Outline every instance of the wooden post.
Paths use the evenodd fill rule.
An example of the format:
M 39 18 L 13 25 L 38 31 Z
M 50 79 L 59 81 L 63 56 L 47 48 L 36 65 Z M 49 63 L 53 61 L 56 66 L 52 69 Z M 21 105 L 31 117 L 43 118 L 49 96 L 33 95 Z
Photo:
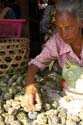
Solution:
M 24 28 L 24 36 L 28 37 L 27 36 L 29 37 L 29 19 L 28 21 L 29 13 L 29 5 L 28 0 L 18 0 L 16 1 L 17 3 L 20 7 L 21 14 L 21 18 L 25 18 L 26 20 L 26 24 Z

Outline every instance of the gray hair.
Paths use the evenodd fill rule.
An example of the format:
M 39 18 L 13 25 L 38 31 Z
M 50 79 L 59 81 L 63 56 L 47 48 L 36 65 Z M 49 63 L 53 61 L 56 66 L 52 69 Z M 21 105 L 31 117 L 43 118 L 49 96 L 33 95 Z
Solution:
M 68 12 L 75 15 L 79 21 L 83 22 L 83 8 L 81 3 L 80 0 L 62 0 L 56 3 L 56 10 L 58 10 L 62 12 L 65 11 L 63 12 Z

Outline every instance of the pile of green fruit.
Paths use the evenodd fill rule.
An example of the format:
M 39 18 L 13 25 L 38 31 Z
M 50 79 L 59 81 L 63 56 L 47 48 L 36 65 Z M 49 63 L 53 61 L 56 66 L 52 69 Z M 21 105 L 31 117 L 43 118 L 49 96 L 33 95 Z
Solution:
M 62 77 L 53 72 L 49 72 L 45 74 L 45 70 L 44 73 L 38 73 L 35 77 L 35 81 L 39 90 L 40 94 L 40 95 L 42 98 L 43 104 L 42 108 L 38 105 L 36 103 L 36 110 L 35 112 L 31 112 L 27 110 L 27 109 L 23 107 L 23 103 L 22 103 L 25 91 L 24 86 L 25 88 L 25 83 L 26 73 L 24 72 L 15 74 L 11 73 L 7 74 L 7 75 L 0 78 L 0 125 L 83 125 L 83 108 L 80 113 L 76 115 L 67 114 L 67 110 L 62 107 L 60 107 L 58 100 L 54 100 L 48 96 L 45 87 L 50 88 L 56 91 L 60 94 L 61 94 L 62 90 L 60 85 L 60 81 L 62 78 Z

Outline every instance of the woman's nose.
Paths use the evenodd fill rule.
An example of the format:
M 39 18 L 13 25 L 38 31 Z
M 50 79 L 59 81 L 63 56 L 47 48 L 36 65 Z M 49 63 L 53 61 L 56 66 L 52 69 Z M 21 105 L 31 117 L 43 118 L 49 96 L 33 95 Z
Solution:
M 62 37 L 65 38 L 68 36 L 67 32 L 64 28 L 62 31 Z

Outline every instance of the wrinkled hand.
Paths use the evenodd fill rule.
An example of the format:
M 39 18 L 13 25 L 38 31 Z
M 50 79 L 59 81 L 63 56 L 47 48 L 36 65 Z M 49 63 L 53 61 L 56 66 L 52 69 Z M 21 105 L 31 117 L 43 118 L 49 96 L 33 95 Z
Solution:
M 37 104 L 42 104 L 38 91 L 35 85 L 34 84 L 30 84 L 32 85 L 27 86 L 26 91 L 24 98 L 24 107 L 28 109 L 30 111 L 35 111 L 36 110 L 35 106 L 35 102 Z

